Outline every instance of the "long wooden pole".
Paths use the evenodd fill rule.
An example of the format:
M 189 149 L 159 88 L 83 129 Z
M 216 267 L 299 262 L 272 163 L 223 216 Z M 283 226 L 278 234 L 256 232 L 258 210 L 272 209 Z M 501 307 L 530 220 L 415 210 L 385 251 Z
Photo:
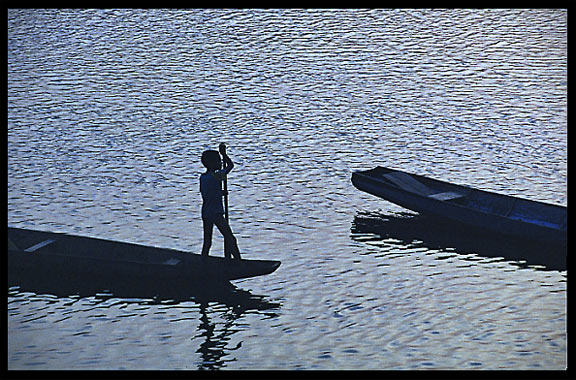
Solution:
M 228 200 L 227 174 L 225 176 L 223 181 L 224 203 L 225 219 L 229 222 Z M 222 155 L 223 156 L 226 154 L 226 147 L 225 143 L 221 143 L 219 146 L 219 150 Z M 226 169 L 227 165 L 223 157 L 223 159 L 223 169 Z
M 227 174 L 225 174 L 223 182 L 224 206 L 225 218 L 229 225 L 229 218 L 228 197 L 227 178 Z M 219 151 L 222 156 L 223 162 L 223 170 L 225 170 L 227 166 L 226 160 L 223 158 L 226 153 L 226 147 L 225 143 L 220 143 L 219 147 Z M 226 258 L 230 258 L 229 248 L 226 240 L 224 240 L 224 255 Z

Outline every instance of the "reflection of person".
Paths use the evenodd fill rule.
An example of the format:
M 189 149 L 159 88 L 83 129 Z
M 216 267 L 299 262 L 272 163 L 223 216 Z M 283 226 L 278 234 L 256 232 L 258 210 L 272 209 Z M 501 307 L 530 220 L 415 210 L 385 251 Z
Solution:
M 234 165 L 232 161 L 226 153 L 225 149 L 220 148 L 225 164 L 225 169 L 222 169 L 222 162 L 219 152 L 214 150 L 203 151 L 201 159 L 202 163 L 207 169 L 200 177 L 200 190 L 203 200 L 202 211 L 202 215 L 204 234 L 204 238 L 202 250 L 202 255 L 208 256 L 212 241 L 213 226 L 216 225 L 223 236 L 225 241 L 225 257 L 230 258 L 232 254 L 236 259 L 240 259 L 240 254 L 235 236 L 233 234 L 228 222 L 224 216 L 224 209 L 222 199 L 224 195 L 222 188 L 222 182 L 226 179 L 226 175 L 233 169 Z

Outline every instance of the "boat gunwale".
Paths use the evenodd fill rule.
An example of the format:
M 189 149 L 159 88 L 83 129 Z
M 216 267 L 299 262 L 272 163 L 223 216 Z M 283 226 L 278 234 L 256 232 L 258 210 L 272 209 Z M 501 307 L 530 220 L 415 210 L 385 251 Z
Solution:
M 374 176 L 367 174 L 367 173 L 382 169 L 388 170 L 392 172 L 398 172 L 427 181 L 431 181 L 445 186 L 452 187 L 474 192 L 478 192 L 492 196 L 504 197 L 504 198 L 512 200 L 519 200 L 525 202 L 538 204 L 547 207 L 559 208 L 563 210 L 567 209 L 567 206 L 529 199 L 518 196 L 514 196 L 477 188 L 470 187 L 470 186 L 452 183 L 441 180 L 407 172 L 400 170 L 386 168 L 379 166 L 372 169 L 356 171 L 352 174 L 361 175 L 383 183 L 382 181 Z M 408 191 L 390 182 L 385 182 L 391 186 L 403 191 Z M 421 197 L 433 200 L 438 200 L 436 199 L 423 196 Z M 415 195 L 422 195 L 415 193 L 411 193 Z

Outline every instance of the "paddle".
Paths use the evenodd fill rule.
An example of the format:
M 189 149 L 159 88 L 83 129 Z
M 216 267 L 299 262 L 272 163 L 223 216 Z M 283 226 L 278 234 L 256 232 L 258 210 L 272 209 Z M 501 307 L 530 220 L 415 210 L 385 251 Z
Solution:
M 225 218 L 229 225 L 228 199 L 227 180 L 227 174 L 225 174 L 223 182 L 224 205 L 225 217 Z M 221 142 L 219 146 L 219 151 L 222 156 L 223 162 L 223 170 L 227 168 L 226 159 L 225 161 L 224 156 L 226 153 L 226 147 L 225 143 Z M 228 257 L 228 252 L 229 252 L 227 244 L 225 239 L 224 244 L 224 251 L 225 257 Z
M 225 175 L 223 182 L 224 205 L 225 211 L 225 218 L 228 222 L 229 223 L 228 200 L 227 179 L 227 175 Z M 226 154 L 226 147 L 225 143 L 221 142 L 219 146 L 219 151 L 220 153 L 223 157 L 223 169 L 226 169 L 227 166 L 224 157 Z

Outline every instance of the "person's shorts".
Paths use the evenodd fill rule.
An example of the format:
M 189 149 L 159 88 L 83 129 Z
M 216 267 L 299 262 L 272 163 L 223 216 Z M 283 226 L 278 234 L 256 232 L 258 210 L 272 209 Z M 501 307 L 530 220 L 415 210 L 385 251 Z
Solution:
M 215 224 L 220 221 L 224 220 L 224 214 L 222 213 L 216 213 L 218 214 L 214 214 L 202 215 L 202 218 L 205 223 L 206 222 L 210 223 Z

